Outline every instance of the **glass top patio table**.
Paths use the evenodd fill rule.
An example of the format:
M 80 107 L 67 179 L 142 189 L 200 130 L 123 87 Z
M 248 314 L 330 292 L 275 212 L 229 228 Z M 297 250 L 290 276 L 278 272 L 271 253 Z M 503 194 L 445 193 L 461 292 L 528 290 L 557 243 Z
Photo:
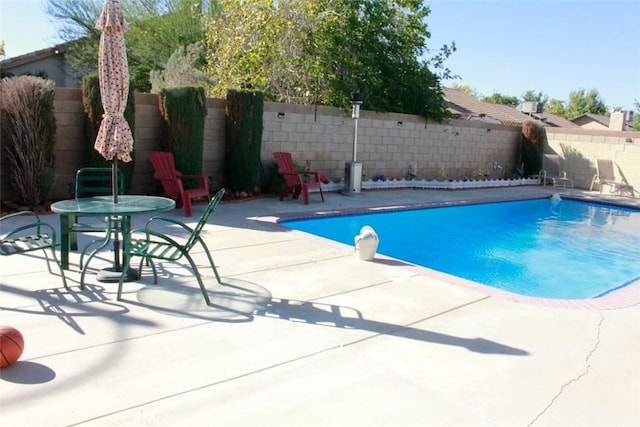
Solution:
M 110 273 L 98 274 L 98 281 L 118 281 L 121 273 L 119 258 L 119 251 L 118 232 L 122 231 L 123 239 L 123 252 L 125 253 L 128 246 L 128 234 L 130 227 L 130 218 L 134 215 L 157 213 L 172 210 L 175 206 L 175 201 L 166 197 L 139 195 L 118 195 L 118 203 L 114 203 L 112 195 L 89 197 L 64 200 L 53 203 L 50 209 L 55 213 L 60 214 L 61 250 L 61 264 L 64 269 L 69 269 L 69 233 L 71 228 L 70 219 L 75 216 L 122 217 L 119 223 L 119 227 L 115 229 L 114 250 L 115 261 L 113 269 L 108 269 Z M 105 241 L 105 245 L 110 238 L 110 229 Z M 88 263 L 88 259 L 83 268 L 83 273 Z
M 101 216 L 108 216 L 119 215 L 128 216 L 146 213 L 154 213 L 171 210 L 175 207 L 175 201 L 171 199 L 157 196 L 135 195 L 118 195 L 118 203 L 114 203 L 112 195 L 98 196 L 65 200 L 56 202 L 51 205 L 51 211 L 64 215 Z

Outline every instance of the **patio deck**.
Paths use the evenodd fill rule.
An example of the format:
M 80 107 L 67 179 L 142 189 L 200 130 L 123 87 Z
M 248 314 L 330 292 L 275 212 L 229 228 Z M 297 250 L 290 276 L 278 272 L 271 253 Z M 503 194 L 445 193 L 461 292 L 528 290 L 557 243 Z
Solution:
M 463 286 L 450 276 L 379 256 L 372 262 L 358 261 L 351 247 L 275 226 L 268 219 L 298 213 L 421 203 L 481 200 L 550 195 L 550 187 L 517 187 L 504 189 L 444 191 L 426 190 L 370 191 L 357 196 L 326 194 L 324 204 L 312 193 L 311 203 L 273 198 L 220 205 L 203 232 L 226 286 L 208 285 L 213 306 L 206 306 L 189 270 L 175 264 L 161 264 L 159 285 L 154 286 L 148 268 L 141 281 L 125 284 L 125 301 L 115 301 L 116 284 L 98 282 L 89 273 L 85 290 L 78 290 L 77 253 L 73 253 L 68 278 L 71 291 L 65 291 L 58 276 L 50 275 L 40 255 L 2 257 L 0 288 L 1 324 L 16 326 L 25 336 L 26 348 L 19 362 L 0 371 L 0 419 L 5 426 L 121 425 L 206 426 L 420 426 L 636 426 L 640 415 L 640 296 L 636 285 L 615 310 L 577 304 L 541 304 L 527 300 L 517 301 L 481 287 Z M 170 214 L 195 224 L 203 206 L 194 206 L 194 218 L 184 218 L 180 209 Z M 112 253 L 106 251 L 92 266 L 107 266 Z M 42 216 L 58 227 L 57 214 Z M 597 193 L 575 191 L 587 197 L 600 198 Z M 639 206 L 637 199 L 623 199 Z

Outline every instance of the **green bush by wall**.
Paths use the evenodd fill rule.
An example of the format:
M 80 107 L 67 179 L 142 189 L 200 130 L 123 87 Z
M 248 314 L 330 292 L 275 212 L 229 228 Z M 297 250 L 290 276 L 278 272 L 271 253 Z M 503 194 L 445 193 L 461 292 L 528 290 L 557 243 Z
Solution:
M 532 121 L 528 121 L 523 123 L 521 150 L 521 160 L 523 164 L 523 176 L 528 177 L 538 175 L 543 166 L 543 150 L 545 139 L 545 134 L 544 127 Z
M 227 95 L 226 118 L 226 139 L 224 168 L 225 186 L 234 191 L 243 191 L 249 193 L 261 193 L 260 164 L 260 157 L 263 127 L 264 93 L 256 91 L 248 91 L 228 90 Z
M 204 132 L 205 118 L 207 114 L 206 100 L 204 87 L 183 87 L 163 89 L 160 94 L 160 109 L 163 120 L 163 129 L 164 133 L 163 144 L 163 150 L 172 152 L 178 170 L 187 175 L 202 175 Z M 185 188 L 193 188 L 198 184 L 194 182 L 185 182 Z

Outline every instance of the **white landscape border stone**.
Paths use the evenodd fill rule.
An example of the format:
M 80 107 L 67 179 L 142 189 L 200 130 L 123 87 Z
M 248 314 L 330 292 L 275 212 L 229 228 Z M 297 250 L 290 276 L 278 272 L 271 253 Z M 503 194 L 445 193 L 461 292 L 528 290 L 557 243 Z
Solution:
M 362 182 L 362 190 L 391 189 L 432 189 L 443 190 L 472 189 L 485 188 L 508 187 L 531 185 L 540 185 L 539 178 L 522 178 L 520 179 L 500 179 L 447 181 L 429 180 L 408 180 L 402 179 L 396 180 L 376 181 L 368 180 Z M 338 182 L 322 183 L 322 191 L 341 191 L 344 187 L 344 182 Z

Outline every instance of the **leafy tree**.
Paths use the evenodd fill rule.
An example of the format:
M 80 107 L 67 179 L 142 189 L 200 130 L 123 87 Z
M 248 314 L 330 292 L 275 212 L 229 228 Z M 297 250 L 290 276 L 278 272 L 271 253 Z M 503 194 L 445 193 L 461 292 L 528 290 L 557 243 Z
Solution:
M 484 95 L 479 92 L 474 88 L 469 85 L 460 85 L 454 82 L 451 86 L 451 89 L 459 90 L 480 100 L 480 99 L 484 98 Z
M 537 93 L 533 90 L 528 90 L 522 94 L 521 98 L 522 102 L 536 102 L 541 104 L 544 105 L 548 102 L 549 97 L 542 92 L 537 92 Z
M 134 70 L 134 75 L 141 68 L 151 70 L 161 70 L 165 68 L 172 54 L 179 49 L 183 49 L 192 44 L 203 41 L 206 35 L 205 26 L 205 14 L 212 2 L 197 0 L 166 0 L 162 1 L 152 0 L 130 0 L 125 10 L 132 26 L 126 34 L 130 65 Z
M 567 117 L 565 104 L 563 101 L 553 98 L 546 102 L 544 107 L 544 111 L 561 117 Z
M 441 47 L 434 56 L 427 61 L 427 63 L 439 76 L 441 80 L 459 79 L 461 77 L 457 74 L 453 74 L 451 70 L 444 65 L 445 61 L 455 52 L 456 52 L 457 48 L 455 41 L 453 41 L 448 45 L 446 44 Z
M 640 102 L 636 99 L 634 99 L 634 104 L 635 112 L 633 118 L 632 125 L 631 125 L 633 130 L 636 131 L 640 131 Z
M 490 96 L 482 98 L 483 103 L 484 102 L 514 106 L 514 107 L 518 105 L 520 100 L 515 96 L 511 96 L 503 95 L 499 93 L 495 93 Z
M 426 40 L 429 36 L 424 20 L 429 15 L 429 8 L 414 0 L 392 0 L 388 1 L 368 0 L 254 0 L 240 3 L 234 0 L 219 0 L 217 9 L 213 13 L 207 37 L 209 65 L 207 69 L 218 82 L 209 92 L 221 97 L 229 89 L 251 89 L 263 91 L 267 99 L 286 102 L 315 103 L 344 107 L 349 106 L 349 93 L 358 90 L 366 94 L 364 108 L 380 111 L 392 111 L 419 114 L 425 117 L 442 118 L 445 114 L 440 89 L 440 78 L 428 68 L 427 62 L 419 59 L 426 50 Z M 452 52 L 450 47 L 443 55 Z
M 130 73 L 136 90 L 143 91 L 150 91 L 149 75 L 151 70 L 158 70 L 163 68 L 171 55 L 176 49 L 203 40 L 205 32 L 203 16 L 209 8 L 209 3 L 197 0 L 121 0 L 120 4 L 131 27 L 125 34 L 127 44 Z M 47 0 L 46 11 L 59 25 L 58 32 L 61 39 L 67 41 L 74 41 L 67 50 L 66 57 L 70 67 L 76 73 L 83 75 L 97 71 L 97 58 L 100 32 L 94 27 L 104 5 L 104 0 Z
M 608 114 L 608 110 L 601 98 L 597 90 L 592 89 L 587 92 L 583 88 L 570 92 L 568 103 L 566 104 L 565 117 L 568 118 L 574 118 L 587 113 L 607 115 Z
M 201 70 L 204 60 L 204 46 L 200 43 L 190 45 L 185 48 L 181 47 L 172 54 L 168 61 L 166 68 L 162 71 L 158 71 L 154 70 L 150 72 L 150 81 L 152 85 L 151 93 L 160 93 L 161 89 L 187 86 L 200 86 L 204 87 L 213 85 L 214 82 L 210 75 Z
M 322 75 L 326 82 L 325 101 L 331 105 L 344 106 L 349 104 L 347 93 L 357 89 L 365 93 L 364 107 L 378 111 L 392 111 L 415 114 L 425 117 L 440 118 L 444 116 L 438 76 L 429 70 L 427 64 L 417 59 L 424 53 L 429 32 L 424 22 L 431 10 L 420 1 L 339 0 L 318 2 L 337 6 L 335 18 L 323 21 L 317 31 L 315 40 L 318 46 L 316 58 L 324 69 Z
M 303 55 L 303 47 L 297 37 L 299 31 L 308 31 L 310 16 L 288 16 L 287 9 L 273 7 L 273 1 L 267 0 L 253 1 L 241 4 L 234 0 L 220 0 L 217 9 L 213 12 L 207 36 L 208 50 L 208 72 L 217 79 L 217 84 L 209 89 L 211 94 L 220 97 L 226 97 L 227 89 L 257 89 L 269 93 L 272 98 L 279 101 L 291 102 L 301 95 L 300 91 L 288 91 L 280 85 L 283 80 L 288 80 L 285 75 L 293 82 L 304 81 L 308 72 L 299 60 Z M 297 83 L 290 83 L 295 87 Z
M 552 98 L 546 102 L 544 108 L 546 112 L 565 118 L 569 120 L 584 114 L 590 113 L 594 114 L 609 115 L 608 109 L 601 99 L 597 90 L 592 89 L 587 92 L 583 89 L 571 91 L 567 102 Z
M 12 77 L 15 75 L 14 74 L 4 69 L 0 68 L 0 78 Z M 4 48 L 5 44 L 4 40 L 0 40 L 0 60 L 4 58 L 5 54 L 5 50 Z

